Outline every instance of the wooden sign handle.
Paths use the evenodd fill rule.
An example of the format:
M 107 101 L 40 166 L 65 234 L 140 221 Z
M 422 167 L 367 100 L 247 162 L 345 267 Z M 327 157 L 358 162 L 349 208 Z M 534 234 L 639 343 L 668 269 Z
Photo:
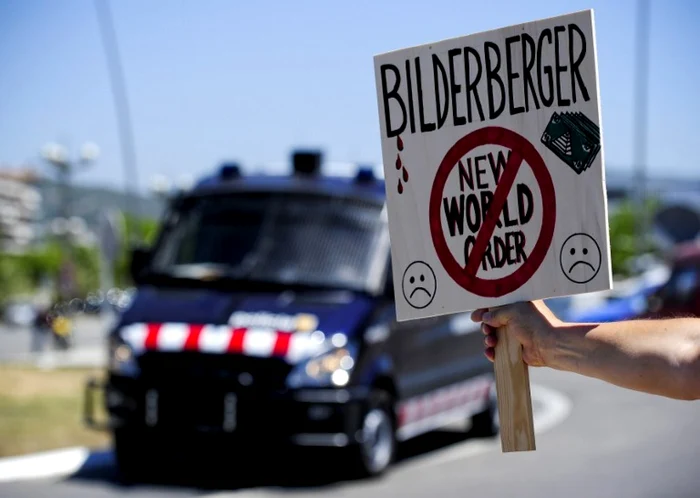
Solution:
M 499 333 L 498 342 L 495 352 L 495 360 L 494 364 L 495 372 L 502 452 L 527 451 L 532 451 L 536 450 L 528 367 L 522 359 L 522 346 L 517 340 L 504 333 Z

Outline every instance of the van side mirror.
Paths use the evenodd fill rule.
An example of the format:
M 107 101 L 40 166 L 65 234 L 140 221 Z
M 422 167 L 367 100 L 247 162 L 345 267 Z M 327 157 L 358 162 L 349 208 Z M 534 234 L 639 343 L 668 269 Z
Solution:
M 144 269 L 148 266 L 151 255 L 149 249 L 142 247 L 135 247 L 131 249 L 129 270 L 132 282 L 137 283 Z

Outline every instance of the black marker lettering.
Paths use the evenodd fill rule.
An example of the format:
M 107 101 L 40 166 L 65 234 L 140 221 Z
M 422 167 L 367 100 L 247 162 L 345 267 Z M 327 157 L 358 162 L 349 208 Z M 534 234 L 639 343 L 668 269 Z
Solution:
M 497 159 L 494 159 L 493 153 L 489 152 L 488 156 L 490 168 L 494 177 L 496 185 L 498 184 L 501 175 L 503 170 L 504 170 L 508 160 L 510 158 L 511 150 L 508 151 L 508 159 L 507 159 L 505 155 L 502 150 L 498 151 Z
M 518 210 L 521 225 L 529 222 L 533 215 L 534 204 L 533 199 L 533 195 L 529 187 L 525 184 L 519 183 L 516 188 L 517 192 Z
M 467 196 L 466 201 L 466 221 L 469 229 L 472 233 L 476 233 L 481 225 L 481 216 L 480 207 L 477 196 L 472 193 Z
M 446 121 L 449 109 L 449 96 L 448 81 L 444 66 L 436 54 L 432 54 L 433 67 L 434 85 L 436 104 L 436 111 L 438 115 L 437 129 L 440 129 Z M 438 70 L 440 73 L 440 78 L 442 82 L 444 100 L 444 104 L 441 109 L 440 95 L 438 77 Z
M 478 92 L 477 91 L 477 86 L 480 80 L 482 72 L 481 60 L 478 52 L 471 47 L 465 47 L 464 52 L 465 76 L 466 89 L 465 89 L 467 108 L 467 116 L 470 123 L 473 121 L 472 116 L 472 105 L 471 97 L 473 92 L 475 102 L 480 120 L 484 122 L 484 115 Z M 471 55 L 474 59 L 476 64 L 476 74 L 473 80 L 470 78 L 471 74 L 470 57 Z
M 580 65 L 583 61 L 586 54 L 586 40 L 584 34 L 576 24 L 569 24 L 569 57 L 571 65 L 571 75 L 572 97 L 573 102 L 576 103 L 576 86 L 578 81 L 584 101 L 589 101 L 590 99 L 589 94 L 579 69 Z M 578 33 L 581 43 L 581 49 L 574 60 L 574 32 Z
M 487 91 L 489 106 L 489 119 L 496 119 L 503 111 L 505 107 L 505 87 L 503 81 L 498 73 L 501 66 L 501 58 L 498 45 L 492 42 L 485 42 L 484 46 L 486 65 L 487 87 Z M 500 102 L 497 107 L 495 105 L 493 89 L 494 80 L 500 88 Z M 490 50 L 494 52 L 496 60 L 495 66 L 491 64 Z
M 493 199 L 493 193 L 489 191 L 485 190 L 480 192 L 481 199 L 481 208 L 484 218 L 487 214 L 489 208 Z M 502 228 L 502 224 L 499 216 L 496 220 L 496 224 L 498 228 Z
M 519 78 L 519 73 L 512 70 L 512 44 L 520 40 L 520 36 L 518 35 L 512 37 L 506 38 L 505 42 L 506 46 L 506 73 L 508 85 L 508 91 L 509 111 L 511 115 L 516 115 L 525 111 L 523 106 L 516 107 L 514 103 L 513 84 L 515 79 Z
M 510 218 L 509 207 L 508 202 L 506 202 L 503 207 L 503 216 L 504 222 L 506 227 L 510 227 L 518 225 L 518 220 L 516 219 L 512 219 Z
M 454 237 L 457 230 L 462 236 L 464 227 L 464 217 L 465 195 L 461 194 L 459 197 L 459 205 L 456 197 L 452 197 L 448 204 L 448 198 L 443 198 L 443 206 L 450 234 L 450 236 Z
M 451 101 L 452 108 L 453 124 L 457 126 L 466 124 L 466 117 L 458 115 L 457 107 L 457 95 L 461 90 L 461 85 L 457 84 L 455 80 L 455 75 L 456 73 L 454 65 L 454 58 L 461 54 L 461 49 L 452 49 L 448 51 L 448 57 L 450 77 Z
M 515 233 L 516 237 L 515 242 L 516 262 L 518 263 L 527 261 L 527 256 L 524 250 L 525 246 L 525 237 L 523 231 L 519 231 Z
M 538 86 L 541 101 L 545 107 L 549 107 L 552 105 L 554 97 L 553 92 L 553 75 L 551 66 L 546 65 L 542 68 L 542 51 L 545 37 L 551 46 L 552 40 L 552 34 L 550 29 L 544 29 L 540 35 L 538 40 L 537 55 L 538 77 Z M 543 75 L 547 76 L 549 94 L 546 98 L 543 87 Z
M 557 98 L 557 104 L 561 107 L 570 105 L 570 100 L 562 98 L 561 79 L 561 74 L 567 71 L 567 65 L 560 65 L 560 57 L 559 34 L 565 32 L 565 26 L 554 26 L 554 33 L 555 71 L 556 78 Z
M 412 84 L 410 62 L 411 61 L 407 59 L 405 62 L 406 75 L 406 79 L 408 94 L 408 98 L 409 120 L 411 133 L 416 133 L 415 124 L 415 116 L 413 99 Z
M 420 63 L 420 58 L 416 57 L 414 60 L 415 70 L 416 68 L 417 89 L 418 95 L 419 110 L 420 132 L 429 132 L 435 130 L 435 124 L 430 122 L 425 122 L 423 99 L 422 84 L 421 68 Z
M 382 95 L 384 106 L 385 122 L 385 126 L 388 138 L 396 136 L 403 132 L 406 126 L 406 107 L 398 91 L 400 84 L 400 74 L 398 68 L 391 64 L 385 64 L 380 67 L 382 86 Z M 401 124 L 397 129 L 392 129 L 391 122 L 389 99 L 395 99 L 398 103 L 402 112 L 402 119 Z M 393 72 L 395 76 L 395 82 L 393 88 L 387 92 L 387 71 Z
M 466 182 L 470 190 L 474 190 L 473 173 L 471 158 L 467 158 L 467 168 L 465 169 L 463 162 L 460 160 L 458 164 L 460 185 L 460 190 L 464 193 L 464 183 Z
M 523 70 L 524 90 L 525 111 L 529 111 L 529 95 L 531 95 L 533 99 L 535 108 L 539 110 L 539 105 L 535 88 L 532 76 L 532 70 L 535 63 L 535 43 L 532 37 L 526 33 L 521 34 L 523 42 L 522 51 Z
M 476 171 L 477 187 L 480 189 L 488 189 L 488 184 L 482 182 L 482 176 L 487 170 L 479 166 L 480 161 L 486 161 L 487 157 L 484 155 L 475 157 L 474 163 Z

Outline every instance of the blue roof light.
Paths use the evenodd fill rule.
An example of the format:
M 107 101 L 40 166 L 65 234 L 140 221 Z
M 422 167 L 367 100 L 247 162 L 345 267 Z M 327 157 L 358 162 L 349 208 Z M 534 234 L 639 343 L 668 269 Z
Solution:
M 354 180 L 358 183 L 370 183 L 374 182 L 376 178 L 374 172 L 372 168 L 367 166 L 359 167 Z
M 237 178 L 241 176 L 240 168 L 238 164 L 234 163 L 225 163 L 220 167 L 219 174 L 220 178 L 225 179 Z

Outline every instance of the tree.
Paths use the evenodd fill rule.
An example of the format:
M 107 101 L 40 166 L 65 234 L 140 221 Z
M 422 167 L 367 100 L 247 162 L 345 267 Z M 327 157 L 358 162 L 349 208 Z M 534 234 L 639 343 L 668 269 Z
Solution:
M 115 263 L 114 273 L 116 285 L 123 288 L 133 285 L 129 270 L 131 255 L 131 250 L 134 245 L 145 245 L 149 247 L 153 244 L 157 235 L 159 227 L 157 220 L 150 218 L 138 218 L 129 214 L 124 214 L 123 219 L 123 243 L 118 257 Z
M 613 274 L 624 277 L 630 276 L 632 272 L 631 263 L 634 258 L 646 253 L 658 253 L 659 248 L 650 238 L 639 233 L 639 218 L 645 215 L 647 220 L 652 219 L 652 213 L 656 210 L 658 202 L 652 198 L 645 205 L 645 212 L 640 213 L 637 205 L 630 201 L 623 201 L 609 216 L 609 227 L 612 269 Z

